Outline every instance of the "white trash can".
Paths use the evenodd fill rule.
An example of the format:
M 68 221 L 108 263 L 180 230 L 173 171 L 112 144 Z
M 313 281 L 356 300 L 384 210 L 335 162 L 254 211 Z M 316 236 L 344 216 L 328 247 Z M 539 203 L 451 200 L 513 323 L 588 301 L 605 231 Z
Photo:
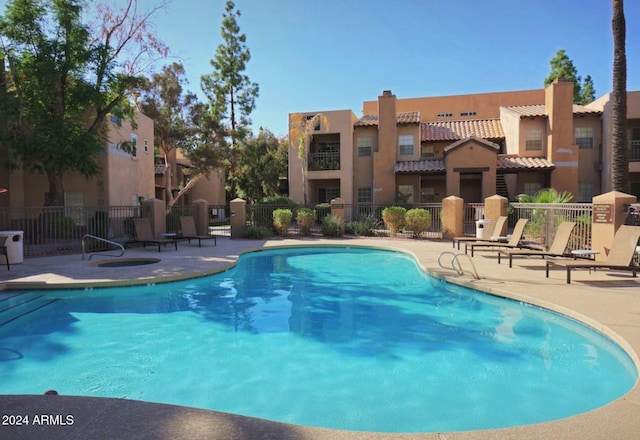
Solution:
M 490 220 L 482 219 L 477 221 L 476 222 L 476 238 L 479 239 L 489 240 L 492 236 L 496 221 Z
M 10 264 L 16 264 L 23 263 L 24 256 L 23 239 L 24 231 L 0 231 L 0 237 L 7 237 L 5 244 L 7 248 L 7 257 Z M 4 259 L 4 255 L 1 255 L 0 258 Z M 7 263 L 4 260 L 3 263 Z

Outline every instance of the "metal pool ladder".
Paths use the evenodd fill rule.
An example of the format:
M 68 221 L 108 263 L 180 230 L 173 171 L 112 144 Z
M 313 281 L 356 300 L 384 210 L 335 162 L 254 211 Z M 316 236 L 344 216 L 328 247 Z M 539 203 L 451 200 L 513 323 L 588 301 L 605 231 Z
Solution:
M 124 254 L 125 250 L 124 246 L 122 244 L 93 235 L 89 234 L 85 234 L 82 239 L 81 248 L 82 246 L 82 259 L 85 260 L 85 242 L 87 238 L 88 238 L 104 242 L 118 247 L 121 251 L 120 255 L 101 254 L 107 256 L 120 257 Z M 93 253 L 89 257 L 89 261 L 94 254 L 96 253 Z
M 451 260 L 451 269 L 455 270 L 458 275 L 462 275 L 465 273 L 459 260 L 459 257 L 464 257 L 470 262 L 472 270 L 471 272 L 475 279 L 480 279 L 472 259 L 468 254 L 464 253 L 456 253 L 449 251 L 444 251 L 439 254 L 438 260 L 438 264 L 441 268 L 446 269 L 450 269 L 444 265 L 441 260 L 444 255 L 452 255 L 453 257 Z

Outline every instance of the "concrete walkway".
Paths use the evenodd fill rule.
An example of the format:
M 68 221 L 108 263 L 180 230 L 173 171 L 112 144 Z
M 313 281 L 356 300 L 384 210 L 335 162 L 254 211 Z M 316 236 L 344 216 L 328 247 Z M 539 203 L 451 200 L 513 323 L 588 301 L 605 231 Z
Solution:
M 436 262 L 440 253 L 454 251 L 449 241 L 378 238 L 316 239 L 274 239 L 263 241 L 218 238 L 218 245 L 205 244 L 201 247 L 181 243 L 177 251 L 168 247 L 159 253 L 153 247 L 128 249 L 123 258 L 161 258 L 160 262 L 144 266 L 109 268 L 91 265 L 109 257 L 98 255 L 84 262 L 79 255 L 28 259 L 22 264 L 12 266 L 10 272 L 0 266 L 0 288 L 55 288 L 159 282 L 209 274 L 231 267 L 242 252 L 258 248 L 286 245 L 364 245 L 404 251 L 413 254 L 422 266 L 433 275 L 496 295 L 505 296 L 552 309 L 583 321 L 611 337 L 629 352 L 636 364 L 640 366 L 640 278 L 632 278 L 631 273 L 601 270 L 590 273 L 586 270 L 574 271 L 571 285 L 566 284 L 564 270 L 553 271 L 549 279 L 545 278 L 543 259 L 515 259 L 512 270 L 504 260 L 499 266 L 494 252 L 477 252 L 473 260 L 481 279 L 475 280 L 468 274 L 459 276 L 452 270 L 440 268 Z M 0 396 L 0 412 L 4 415 L 64 414 L 73 416 L 73 424 L 58 426 L 43 425 L 11 426 L 0 425 L 0 438 L 15 439 L 210 439 L 450 439 L 454 440 L 497 439 L 640 439 L 640 387 L 637 383 L 633 390 L 615 402 L 584 414 L 553 422 L 498 430 L 417 434 L 384 434 L 337 431 L 296 426 L 205 410 L 117 399 L 63 396 Z

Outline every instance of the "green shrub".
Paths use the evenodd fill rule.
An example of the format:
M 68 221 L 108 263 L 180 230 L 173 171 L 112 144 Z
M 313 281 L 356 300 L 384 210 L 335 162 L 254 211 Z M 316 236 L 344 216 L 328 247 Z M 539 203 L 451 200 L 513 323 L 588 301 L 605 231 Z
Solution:
M 292 211 L 289 209 L 276 209 L 273 213 L 273 222 L 276 233 L 280 235 L 286 236 L 288 232 L 288 228 L 290 224 L 292 217 Z
M 245 230 L 243 234 L 245 238 L 250 239 L 263 239 L 271 235 L 271 231 L 269 228 L 262 226 L 248 225 Z
M 404 207 L 393 206 L 382 209 L 382 216 L 384 223 L 392 236 L 401 231 L 405 224 L 405 216 L 407 211 Z
M 350 232 L 356 235 L 365 236 L 375 236 L 375 229 L 378 229 L 380 227 L 380 223 L 375 217 L 375 216 L 370 214 L 366 216 L 361 216 L 359 220 L 350 224 L 349 227 Z
M 339 237 L 343 235 L 345 231 L 345 221 L 341 218 L 334 215 L 328 215 L 322 219 L 321 226 L 321 231 L 324 236 L 329 237 Z
M 331 214 L 331 208 L 330 204 L 326 203 L 322 203 L 315 206 L 316 218 L 316 223 L 321 225 L 323 218 Z
M 264 198 L 255 204 L 262 205 L 272 205 L 292 208 L 297 206 L 297 203 L 293 200 L 289 198 L 282 196 L 271 196 Z
M 315 224 L 316 216 L 316 212 L 309 208 L 302 208 L 297 211 L 297 222 L 303 235 L 310 235 L 312 226 Z
M 427 210 L 419 208 L 414 208 L 407 211 L 405 216 L 405 220 L 406 228 L 412 231 L 412 236 L 415 238 L 419 237 L 422 233 L 428 230 L 431 225 L 432 220 L 431 215 Z
M 69 239 L 73 238 L 75 226 L 75 222 L 72 218 L 68 217 L 59 217 L 57 218 L 53 218 L 51 222 L 52 237 L 62 239 Z

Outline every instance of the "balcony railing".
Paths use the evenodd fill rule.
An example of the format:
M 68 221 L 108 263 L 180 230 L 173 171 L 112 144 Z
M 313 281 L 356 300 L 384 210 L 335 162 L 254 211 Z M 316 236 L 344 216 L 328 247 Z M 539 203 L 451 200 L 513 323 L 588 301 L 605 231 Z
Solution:
M 629 160 L 632 161 L 640 161 L 640 140 L 633 140 L 630 142 L 629 155 Z
M 340 152 L 316 152 L 314 153 L 309 153 L 309 164 L 308 168 L 310 171 L 329 170 L 340 170 Z

